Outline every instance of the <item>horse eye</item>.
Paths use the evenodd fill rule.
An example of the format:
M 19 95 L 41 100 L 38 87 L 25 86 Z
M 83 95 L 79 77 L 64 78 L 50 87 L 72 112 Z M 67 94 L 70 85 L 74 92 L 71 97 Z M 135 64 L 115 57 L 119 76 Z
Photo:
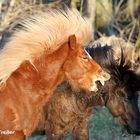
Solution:
M 86 62 L 88 62 L 88 56 L 83 56 L 83 60 Z

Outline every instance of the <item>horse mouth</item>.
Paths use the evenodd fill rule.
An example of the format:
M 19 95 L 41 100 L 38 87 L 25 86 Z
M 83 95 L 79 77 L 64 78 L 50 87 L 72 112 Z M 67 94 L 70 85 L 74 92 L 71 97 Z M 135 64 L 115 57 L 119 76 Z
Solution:
M 105 85 L 105 81 L 101 80 L 98 80 L 94 81 L 92 86 L 91 89 L 92 92 L 96 92 L 101 88 L 99 87 L 103 86 Z M 100 82 L 100 86 L 99 85 Z
M 100 87 L 105 85 L 105 82 L 109 80 L 110 78 L 110 74 L 106 73 L 104 74 L 99 78 L 94 79 L 93 82 L 92 86 L 91 87 L 91 91 L 96 92 L 100 89 Z M 101 86 L 100 86 L 96 83 L 99 83 L 99 81 Z
M 103 87 L 105 85 L 105 81 L 103 81 L 101 80 L 100 82 Z M 97 83 L 96 82 L 96 84 L 97 84 Z

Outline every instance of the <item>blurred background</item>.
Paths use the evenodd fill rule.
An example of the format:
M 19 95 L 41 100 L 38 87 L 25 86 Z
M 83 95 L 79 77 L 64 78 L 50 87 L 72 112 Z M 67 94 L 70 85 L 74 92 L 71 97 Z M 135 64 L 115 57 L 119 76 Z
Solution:
M 132 43 L 135 48 L 135 58 L 134 56 L 135 63 L 140 64 L 140 0 L 0 0 L 0 37 L 1 43 L 4 38 L 8 36 L 7 32 L 10 32 L 15 25 L 19 22 L 20 18 L 33 13 L 37 10 L 49 7 L 56 7 L 60 6 L 60 7 L 64 4 L 71 8 L 75 8 L 79 10 L 82 16 L 86 16 L 91 20 L 93 27 L 93 39 L 96 40 L 101 37 L 106 36 L 117 35 L 115 36 L 120 37 L 128 43 Z M 116 125 L 111 115 L 105 107 L 96 107 L 93 111 L 93 116 L 92 116 L 89 124 L 90 134 L 90 140 L 140 140 L 140 136 L 130 135 L 125 132 L 122 128 Z M 45 136 L 36 136 L 35 137 L 31 137 L 27 140 L 45 140 Z M 68 137 L 64 138 L 70 140 L 70 136 L 66 136 Z M 139 103 L 140 105 L 140 100 Z
M 19 18 L 24 16 L 28 14 L 31 14 L 37 10 L 49 7 L 61 7 L 62 4 L 66 4 L 68 7 L 77 9 L 80 11 L 81 15 L 89 17 L 92 23 L 94 31 L 94 38 L 95 40 L 103 36 L 108 36 L 115 35 L 124 39 L 128 42 L 134 43 L 134 45 L 136 48 L 137 53 L 139 54 L 140 46 L 140 0 L 0 0 L 0 39 L 4 32 L 11 29 L 16 25 L 19 20 Z M 140 58 L 137 57 L 140 55 L 136 55 L 136 60 Z

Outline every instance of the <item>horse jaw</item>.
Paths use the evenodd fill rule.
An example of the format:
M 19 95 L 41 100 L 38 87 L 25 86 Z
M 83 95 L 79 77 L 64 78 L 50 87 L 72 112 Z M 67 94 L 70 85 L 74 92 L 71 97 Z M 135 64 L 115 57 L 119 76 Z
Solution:
M 91 87 L 90 91 L 97 92 L 98 90 L 96 83 L 94 83 Z

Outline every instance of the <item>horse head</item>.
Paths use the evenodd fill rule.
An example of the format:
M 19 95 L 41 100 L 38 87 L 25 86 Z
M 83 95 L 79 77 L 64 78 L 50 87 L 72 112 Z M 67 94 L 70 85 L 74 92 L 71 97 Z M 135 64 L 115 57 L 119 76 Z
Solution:
M 80 89 L 86 91 L 96 91 L 98 90 L 96 85 L 96 81 L 100 81 L 103 85 L 104 83 L 104 82 L 110 78 L 110 75 L 101 68 L 100 65 L 95 62 L 88 53 L 85 49 L 84 50 L 80 44 L 77 44 L 75 35 L 73 35 L 69 37 L 68 46 L 69 44 L 69 54 L 66 61 L 65 62 L 63 66 L 63 69 L 65 73 L 66 77 L 74 89 L 74 90 L 78 90 Z

